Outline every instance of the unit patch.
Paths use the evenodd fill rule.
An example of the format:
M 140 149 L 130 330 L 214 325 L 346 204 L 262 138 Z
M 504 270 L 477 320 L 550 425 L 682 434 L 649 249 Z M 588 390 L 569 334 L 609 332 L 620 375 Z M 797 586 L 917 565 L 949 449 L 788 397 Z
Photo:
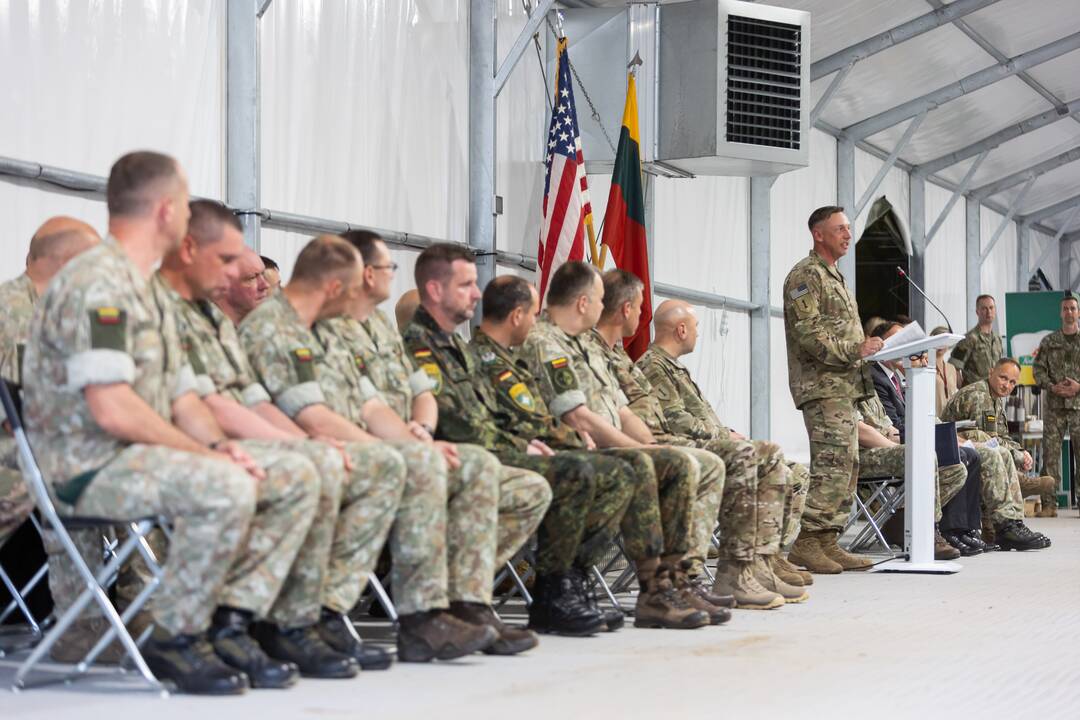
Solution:
M 106 349 L 122 351 L 126 351 L 126 311 L 113 307 L 103 307 L 90 310 L 91 330 L 91 347 L 95 349 Z
M 511 386 L 508 391 L 509 396 L 515 404 L 528 412 L 535 412 L 536 402 L 525 384 L 519 382 Z
M 440 394 L 443 384 L 442 375 L 439 366 L 435 363 L 428 362 L 421 364 L 420 368 L 431 378 L 435 385 L 431 392 L 436 396 Z M 416 356 L 420 358 L 420 351 L 417 351 Z M 427 356 L 430 356 L 430 351 L 427 351 Z
M 300 383 L 315 381 L 315 371 L 313 363 L 314 356 L 312 352 L 309 348 L 304 347 L 293 350 L 293 361 L 297 374 Z

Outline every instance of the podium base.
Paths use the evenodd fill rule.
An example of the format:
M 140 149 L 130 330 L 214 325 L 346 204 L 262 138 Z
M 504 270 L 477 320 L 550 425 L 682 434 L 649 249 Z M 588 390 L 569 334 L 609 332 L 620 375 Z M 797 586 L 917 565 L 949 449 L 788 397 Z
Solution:
M 963 566 L 959 563 L 947 561 L 937 561 L 918 563 L 897 559 L 876 565 L 871 571 L 876 572 L 914 573 L 929 574 L 953 574 L 962 570 Z

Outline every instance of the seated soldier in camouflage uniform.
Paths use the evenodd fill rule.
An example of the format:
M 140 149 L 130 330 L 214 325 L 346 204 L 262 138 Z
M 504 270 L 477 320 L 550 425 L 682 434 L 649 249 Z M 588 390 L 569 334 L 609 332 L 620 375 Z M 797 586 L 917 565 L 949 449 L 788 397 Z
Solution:
M 29 334 L 33 310 L 52 277 L 73 257 L 100 242 L 98 234 L 91 226 L 74 218 L 59 216 L 48 220 L 37 230 L 31 240 L 24 274 L 0 285 L 0 307 L 5 311 L 0 318 L 0 376 L 14 386 L 21 385 L 21 364 Z M 0 431 L 0 548 L 30 515 L 34 505 L 20 472 L 14 438 L 5 431 Z M 50 567 L 48 577 L 56 614 L 60 614 L 68 608 L 82 590 L 83 584 L 53 533 L 46 529 L 42 537 Z M 98 609 L 93 603 L 50 651 L 50 656 L 59 662 L 76 663 L 84 657 L 105 629 L 105 622 L 97 615 Z M 103 662 L 119 662 L 121 656 L 117 645 L 112 643 L 101 656 Z M 101 542 L 98 531 L 90 531 L 89 543 Z M 73 536 L 86 535 L 85 531 L 72 531 Z M 4 420 L 4 411 L 0 405 L 0 420 Z
M 362 382 L 371 382 L 380 399 L 367 422 L 368 432 L 393 444 L 407 455 L 419 448 L 423 452 L 439 450 L 448 467 L 448 528 L 447 541 L 450 612 L 465 622 L 491 625 L 499 634 L 499 639 L 484 651 L 490 654 L 515 654 L 534 647 L 538 640 L 534 633 L 503 624 L 491 608 L 493 587 L 476 567 L 476 549 L 480 544 L 496 553 L 484 561 L 494 564 L 499 553 L 494 535 L 498 523 L 489 526 L 493 538 L 481 544 L 476 537 L 474 513 L 478 507 L 498 507 L 499 483 L 502 471 L 495 457 L 480 446 L 447 442 L 432 438 L 439 412 L 432 392 L 435 384 L 424 371 L 413 368 L 400 337 L 376 306 L 388 297 L 395 267 L 385 246 L 370 233 L 348 233 L 348 238 L 363 262 L 363 282 L 348 299 L 343 315 L 318 321 L 313 329 L 316 336 L 328 349 L 328 356 L 351 364 L 340 372 Z
M 241 608 L 256 614 L 264 614 L 277 596 L 313 519 L 320 482 L 313 465 L 303 457 L 285 452 L 255 460 L 237 444 L 228 441 L 192 391 L 195 377 L 186 363 L 172 314 L 164 312 L 150 282 L 153 266 L 183 239 L 189 215 L 187 181 L 172 157 L 140 151 L 118 159 L 107 182 L 110 239 L 69 263 L 52 281 L 34 318 L 25 359 L 26 420 L 31 441 L 60 512 L 100 517 L 160 515 L 175 520 L 160 590 L 151 601 L 150 614 L 157 627 L 142 651 L 153 673 L 189 692 L 216 694 L 242 693 L 250 682 L 273 679 L 283 686 L 295 677 L 295 668 L 286 663 L 275 664 L 255 648 L 236 647 L 229 658 L 206 642 L 206 630 L 215 607 Z M 85 547 L 84 559 L 96 571 L 102 562 L 99 537 L 97 547 Z
M 1051 541 L 1043 535 L 1032 531 L 1023 522 L 1023 498 L 1016 475 L 1017 468 L 1026 472 L 1033 467 L 1032 457 L 1010 438 L 1005 417 L 1004 398 L 1012 392 L 1018 381 L 1020 370 L 1019 364 L 1011 358 L 1001 358 L 992 368 L 988 378 L 965 386 L 947 404 L 942 414 L 942 420 L 947 422 L 965 420 L 974 421 L 977 429 L 961 431 L 959 434 L 974 441 L 981 440 L 978 433 L 984 433 L 990 437 L 990 442 L 975 445 L 983 463 L 983 503 L 993 525 L 995 540 L 1002 549 L 1028 550 L 1048 547 Z M 985 472 L 988 464 L 992 464 L 994 455 L 1000 456 L 1006 477 L 988 476 Z
M 242 446 L 256 454 L 267 448 L 299 452 L 316 465 L 322 481 L 317 514 L 294 566 L 303 574 L 302 581 L 287 582 L 267 618 L 285 631 L 275 642 L 287 646 L 307 642 L 311 627 L 332 650 L 352 657 L 365 670 L 389 668 L 390 656 L 382 649 L 363 645 L 342 618 L 356 603 L 364 581 L 363 572 L 384 542 L 378 529 L 392 521 L 403 473 L 395 469 L 403 461 L 385 446 L 370 444 L 350 449 L 359 462 L 343 456 L 344 447 L 335 440 L 316 442 L 270 401 L 270 396 L 255 378 L 232 323 L 212 302 L 238 274 L 239 259 L 246 254 L 240 222 L 230 210 L 214 202 L 202 200 L 191 203 L 192 214 L 187 234 L 180 248 L 167 255 L 154 281 L 175 314 L 182 341 L 196 375 L 197 391 L 228 435 L 245 441 Z M 246 634 L 250 618 L 233 612 L 220 616 L 211 635 L 225 639 Z
M 541 551 L 546 543 L 563 548 L 562 552 L 541 552 L 538 561 L 538 584 L 530 616 L 534 624 L 545 624 L 545 614 L 559 606 L 558 580 L 564 572 L 572 573 L 574 584 L 580 587 L 588 568 L 597 563 L 620 529 L 628 544 L 659 548 L 662 531 L 653 483 L 635 475 L 633 466 L 611 451 L 597 450 L 589 436 L 575 431 L 552 416 L 541 395 L 538 384 L 516 351 L 532 329 L 539 307 L 539 298 L 535 287 L 520 277 L 509 275 L 493 279 L 483 291 L 484 318 L 471 343 L 480 359 L 483 374 L 511 428 L 519 436 L 538 439 L 558 452 L 557 457 L 572 456 L 596 468 L 597 501 L 603 500 L 605 485 L 626 488 L 626 503 L 621 512 L 612 515 L 601 512 L 603 503 L 585 504 L 579 519 L 565 512 L 563 518 L 552 518 L 551 512 L 541 527 Z M 730 620 L 730 598 L 711 597 L 700 585 L 687 584 L 679 590 L 690 605 L 708 613 L 714 625 Z M 583 531 L 585 540 L 575 559 L 567 539 L 582 537 Z M 557 478 L 552 482 L 555 487 L 566 478 Z M 589 526 L 600 525 L 597 532 L 590 532 Z M 648 535 L 644 543 L 638 539 L 643 532 Z
M 362 283 L 363 266 L 354 248 L 337 236 L 321 236 L 308 243 L 297 258 L 290 282 L 245 317 L 238 328 L 241 343 L 257 377 L 279 409 L 312 437 L 328 437 L 345 443 L 354 468 L 365 462 L 359 453 L 377 439 L 366 430 L 389 411 L 368 379 L 358 375 L 355 358 L 336 344 L 328 345 L 311 330 L 317 320 L 338 316 Z M 402 661 L 417 662 L 458 657 L 492 646 L 499 634 L 489 623 L 477 624 L 462 621 L 448 611 L 447 527 L 447 466 L 438 449 L 414 443 L 393 447 L 408 468 L 401 503 L 391 525 L 377 527 L 362 562 L 347 570 L 355 580 L 350 590 L 354 601 L 374 566 L 388 530 L 393 564 L 391 578 L 400 620 L 397 655 Z M 478 469 L 468 517 L 468 535 L 462 540 L 472 548 L 471 574 L 458 582 L 469 587 L 489 585 L 494 572 L 493 564 L 497 498 L 491 478 L 495 469 Z M 357 518 L 358 528 L 368 523 L 362 516 Z
M 719 518 L 720 546 L 714 591 L 732 593 L 739 608 L 766 609 L 807 601 L 806 578 L 779 558 L 785 502 L 792 474 L 778 445 L 763 441 L 752 442 L 730 436 L 676 357 L 692 352 L 697 336 L 695 316 L 687 303 L 669 300 L 661 304 L 656 315 L 657 340 L 635 366 L 621 346 L 621 337 L 637 328 L 642 298 L 642 281 L 626 272 L 615 270 L 605 273 L 605 311 L 598 326 L 611 363 L 634 410 L 659 442 L 698 448 L 697 452 L 716 455 L 724 460 L 728 475 L 719 516 L 705 517 L 698 540 L 700 554 L 705 552 Z
M 552 276 L 547 297 L 548 309 L 540 318 L 523 345 L 520 354 L 540 388 L 540 395 L 554 416 L 576 430 L 591 436 L 599 447 L 635 462 L 644 457 L 652 464 L 656 480 L 656 494 L 660 510 L 663 541 L 659 563 L 642 547 L 626 549 L 636 568 L 642 591 L 669 605 L 669 613 L 684 613 L 683 606 L 690 608 L 687 591 L 702 597 L 707 590 L 691 582 L 685 570 L 690 567 L 696 500 L 710 506 L 701 514 L 716 516 L 719 497 L 716 488 L 723 484 L 723 462 L 711 456 L 703 467 L 692 453 L 638 439 L 641 423 L 631 411 L 601 348 L 589 336 L 603 309 L 603 283 L 599 272 L 589 264 L 577 262 L 561 265 Z M 711 604 L 730 604 L 732 598 L 708 594 Z
M 898 442 L 899 436 L 877 394 L 858 401 L 859 478 L 903 477 L 905 472 L 905 447 Z M 935 457 L 936 478 L 935 499 L 935 560 L 952 560 L 960 557 L 960 552 L 949 544 L 941 534 L 938 525 L 942 516 L 942 505 L 947 503 L 959 493 L 967 479 L 967 471 L 962 462 L 939 468 Z

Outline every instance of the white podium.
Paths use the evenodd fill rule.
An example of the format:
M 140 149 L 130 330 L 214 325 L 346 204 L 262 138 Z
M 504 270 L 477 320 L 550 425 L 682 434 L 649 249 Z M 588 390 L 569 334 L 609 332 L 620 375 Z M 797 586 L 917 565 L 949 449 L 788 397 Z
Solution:
M 942 334 L 888 347 L 869 357 L 867 361 L 893 360 L 903 358 L 907 382 L 905 426 L 905 549 L 908 559 L 895 559 L 875 566 L 874 572 L 896 572 L 950 574 L 963 569 L 957 562 L 934 561 L 934 511 L 936 487 L 935 464 L 935 435 L 936 413 L 935 400 L 936 350 L 953 346 L 964 338 L 954 334 Z M 924 368 L 912 368 L 910 357 L 920 355 L 925 351 L 928 357 L 928 366 Z

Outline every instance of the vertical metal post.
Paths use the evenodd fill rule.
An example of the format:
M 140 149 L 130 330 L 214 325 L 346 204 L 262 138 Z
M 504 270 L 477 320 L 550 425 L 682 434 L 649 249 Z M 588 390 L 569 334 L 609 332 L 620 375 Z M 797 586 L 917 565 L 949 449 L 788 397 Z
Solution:
M 753 439 L 768 440 L 771 434 L 770 421 L 771 393 L 770 363 L 771 357 L 770 268 L 771 218 L 771 189 L 776 176 L 750 178 L 750 301 L 759 307 L 750 313 L 750 434 Z
M 909 228 L 912 247 L 908 273 L 911 279 L 921 287 L 926 287 L 925 268 L 926 263 L 925 220 L 925 176 L 916 172 L 910 174 L 909 193 Z M 908 289 L 909 303 L 909 316 L 926 328 L 926 312 L 925 301 L 909 283 Z
M 245 244 L 259 251 L 260 216 L 256 212 L 259 208 L 260 165 L 259 160 L 259 105 L 258 0 L 228 0 L 227 10 L 226 57 L 227 67 L 226 136 L 226 200 L 229 205 L 242 212 L 239 216 L 244 228 Z
M 980 219 L 981 203 L 976 199 L 968 197 L 966 201 L 965 231 L 966 300 L 967 329 L 973 327 L 977 324 L 977 316 L 975 310 L 976 299 L 981 292 L 981 236 Z
M 853 226 L 856 221 L 854 214 L 855 206 L 855 141 L 846 135 L 837 141 L 837 204 L 844 207 Z M 854 293 L 856 289 L 856 245 L 857 237 L 853 237 L 849 252 L 839 260 L 838 266 L 850 290 Z
M 1059 244 L 1059 288 L 1063 290 L 1072 288 L 1074 284 L 1072 271 L 1072 258 L 1073 242 L 1068 238 L 1062 238 Z
M 1030 260 L 1031 238 L 1031 229 L 1029 224 L 1025 223 L 1017 223 L 1016 271 L 1016 292 L 1026 292 L 1028 289 L 1028 282 L 1030 275 L 1028 268 Z
M 495 161 L 496 127 L 495 107 L 496 15 L 493 0 L 469 0 L 469 196 L 468 243 L 482 254 L 477 259 L 478 283 L 482 289 L 495 275 Z M 474 314 L 474 324 L 478 324 L 481 312 Z

